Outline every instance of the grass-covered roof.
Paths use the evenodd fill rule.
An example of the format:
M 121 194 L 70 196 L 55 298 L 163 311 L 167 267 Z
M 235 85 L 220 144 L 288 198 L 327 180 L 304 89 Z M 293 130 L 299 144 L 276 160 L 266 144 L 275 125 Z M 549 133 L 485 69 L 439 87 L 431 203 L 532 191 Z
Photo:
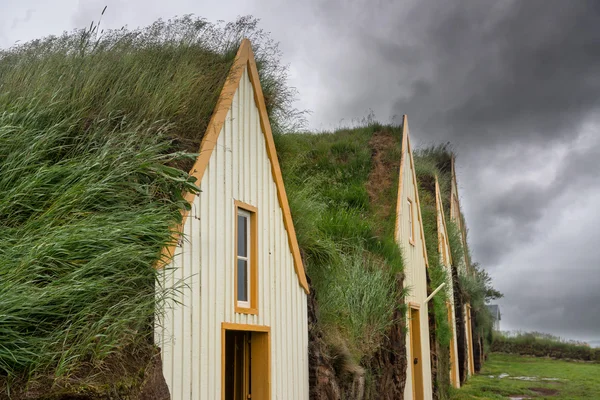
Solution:
M 353 129 L 340 129 L 333 132 L 278 135 L 276 145 L 300 247 L 304 255 L 305 263 L 319 306 L 319 329 L 324 333 L 325 339 L 334 355 L 347 354 L 350 363 L 368 370 L 371 358 L 382 344 L 388 328 L 394 321 L 393 313 L 403 295 L 397 288 L 395 278 L 403 269 L 402 255 L 394 239 L 395 217 L 400 161 L 401 127 L 368 123 L 361 127 Z
M 253 43 L 268 110 L 275 130 L 302 115 L 290 107 L 294 92 L 285 86 L 286 69 L 279 64 L 277 44 L 257 27 L 257 20 L 245 17 L 227 25 L 215 25 L 201 19 L 188 16 L 167 21 L 159 21 L 146 28 L 102 31 L 96 26 L 0 50 L 0 233 L 0 382 L 26 381 L 37 376 L 65 377 L 83 370 L 94 371 L 105 359 L 118 360 L 121 352 L 148 344 L 156 300 L 168 293 L 154 293 L 155 266 L 162 247 L 171 240 L 171 229 L 180 221 L 181 209 L 187 206 L 181 193 L 197 189 L 186 173 L 193 161 L 242 38 L 249 37 Z

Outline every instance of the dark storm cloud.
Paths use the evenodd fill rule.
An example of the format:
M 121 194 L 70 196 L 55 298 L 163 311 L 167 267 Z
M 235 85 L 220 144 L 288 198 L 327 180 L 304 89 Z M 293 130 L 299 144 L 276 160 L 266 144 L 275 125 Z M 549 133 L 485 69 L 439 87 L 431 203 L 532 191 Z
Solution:
M 409 114 L 412 126 L 418 126 L 421 141 L 450 141 L 457 144 L 464 161 L 476 168 L 494 163 L 494 158 L 506 148 L 511 148 L 523 156 L 533 146 L 540 154 L 554 142 L 568 143 L 577 137 L 581 121 L 600 107 L 600 5 L 595 1 L 564 2 L 559 0 L 552 1 L 500 2 L 493 7 L 491 2 L 468 1 L 418 4 L 398 28 L 398 36 L 410 29 L 420 39 L 408 46 L 408 61 L 404 60 L 405 49 L 390 53 L 390 45 L 381 40 L 373 42 L 387 60 L 394 53 L 399 64 L 417 72 L 414 79 L 404 78 L 398 83 L 409 92 L 395 102 L 395 112 Z M 496 220 L 497 225 L 490 230 L 495 234 L 481 234 L 485 242 L 476 241 L 482 262 L 497 263 L 500 255 L 534 232 L 536 223 L 544 216 L 544 211 L 560 193 L 581 179 L 580 171 L 570 169 L 579 167 L 577 160 L 572 158 L 552 185 L 525 180 L 507 185 L 491 199 L 480 197 L 486 203 L 478 206 L 472 222 L 479 232 L 489 231 L 490 222 Z M 414 66 L 415 58 L 420 59 L 421 69 L 431 71 L 420 76 Z M 482 177 L 470 171 L 471 185 Z M 490 189 L 498 182 L 479 182 Z M 588 166 L 588 171 L 596 171 L 599 167 Z M 498 163 L 498 171 L 507 165 Z
M 415 30 L 421 39 L 419 45 L 422 63 L 434 65 L 432 74 L 410 83 L 410 95 L 396 102 L 396 108 L 412 116 L 428 135 L 453 139 L 474 146 L 490 145 L 515 139 L 521 142 L 544 141 L 568 137 L 574 133 L 569 131 L 580 119 L 600 105 L 600 50 L 600 3 L 594 0 L 573 2 L 536 0 L 497 3 L 504 7 L 489 7 L 494 3 L 467 0 L 437 3 L 433 9 L 429 3 L 418 5 L 411 15 L 407 28 Z M 404 51 L 394 52 L 401 66 Z M 389 46 L 381 43 L 381 51 L 387 53 Z

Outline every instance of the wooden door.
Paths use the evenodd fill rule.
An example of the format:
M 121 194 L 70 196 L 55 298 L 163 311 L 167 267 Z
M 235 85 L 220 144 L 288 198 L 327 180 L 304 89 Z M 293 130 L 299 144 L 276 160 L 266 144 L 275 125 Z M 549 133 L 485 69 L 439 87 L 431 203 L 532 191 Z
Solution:
M 450 327 L 450 329 L 452 336 L 450 343 L 450 366 L 451 382 L 452 386 L 457 388 L 460 386 L 457 379 L 456 360 L 456 356 L 454 344 L 455 340 L 455 334 L 454 327 L 455 325 L 453 317 L 452 308 L 452 304 L 449 302 L 447 302 L 448 320 Z
M 413 399 L 416 400 L 424 400 L 423 387 L 423 358 L 421 346 L 420 317 L 420 313 L 418 308 L 410 307 L 410 321 L 409 325 L 410 343 L 412 360 L 410 360 L 411 365 L 412 377 Z
M 224 324 L 222 337 L 223 343 L 223 352 L 222 381 L 223 385 L 222 400 L 270 400 L 270 336 L 268 327 L 231 324 Z M 243 328 L 250 329 L 255 330 L 244 330 Z
M 251 392 L 251 366 L 250 362 L 251 358 L 250 335 L 248 332 L 240 331 L 227 331 L 225 336 L 226 340 L 225 347 L 225 400 L 247 400 Z
M 468 345 L 469 367 L 470 374 L 472 375 L 475 373 L 474 368 L 473 344 L 472 327 L 471 309 L 470 305 L 466 305 L 466 316 L 467 318 L 466 325 Z

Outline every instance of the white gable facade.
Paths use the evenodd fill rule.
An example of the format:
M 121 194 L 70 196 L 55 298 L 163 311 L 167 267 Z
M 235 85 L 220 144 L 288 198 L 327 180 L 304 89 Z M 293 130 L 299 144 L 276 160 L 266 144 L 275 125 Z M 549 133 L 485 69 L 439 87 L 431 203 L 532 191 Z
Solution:
M 418 190 L 410 142 L 409 131 L 406 117 L 404 117 L 402 132 L 402 150 L 400 174 L 396 239 L 402 250 L 405 262 L 405 273 L 404 284 L 409 290 L 406 300 L 408 307 L 407 319 L 409 328 L 406 341 L 407 357 L 407 376 L 404 394 L 404 399 L 409 400 L 432 399 L 432 382 L 428 315 L 427 290 L 427 256 L 422 225 Z M 418 332 L 411 318 L 418 314 Z M 412 336 L 417 334 L 421 337 L 418 344 Z
M 308 338 L 306 290 L 300 284 L 288 230 L 284 222 L 284 211 L 281 206 L 282 196 L 274 175 L 264 125 L 257 101 L 262 101 L 262 93 L 256 94 L 250 62 L 244 63 L 238 85 L 199 184 L 201 192 L 195 196 L 185 219 L 180 240 L 171 263 L 165 267 L 162 280 L 165 287 L 180 287 L 157 320 L 155 339 L 162 352 L 163 372 L 173 400 L 225 399 L 234 375 L 253 374 L 251 399 L 308 399 Z M 239 299 L 239 262 L 252 261 L 255 268 L 255 277 L 246 276 L 252 287 L 245 287 L 256 297 L 243 304 Z M 240 345 L 248 341 L 248 354 L 234 360 L 228 353 L 230 332 L 248 333 L 238 337 Z M 246 232 L 252 237 L 244 254 L 240 255 L 240 238 L 239 216 L 247 215 L 253 226 Z

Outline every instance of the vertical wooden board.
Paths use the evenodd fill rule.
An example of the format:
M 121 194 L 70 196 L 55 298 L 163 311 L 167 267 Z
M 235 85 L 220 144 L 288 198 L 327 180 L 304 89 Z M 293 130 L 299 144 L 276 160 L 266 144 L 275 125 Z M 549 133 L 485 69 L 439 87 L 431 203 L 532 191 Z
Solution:
M 251 111 L 248 106 L 249 102 L 248 100 L 247 69 L 245 69 L 240 86 L 242 91 L 242 103 L 241 108 L 243 115 L 243 128 L 240 133 L 244 138 L 244 164 L 243 173 L 244 201 L 251 202 L 250 193 L 251 189 L 250 180 L 250 161 L 251 155 L 248 150 L 251 146 L 250 141 L 251 135 L 249 131 L 250 125 L 249 116 Z
M 209 385 L 209 369 L 211 368 L 209 358 L 209 337 L 208 332 L 213 328 L 209 324 L 209 308 L 210 304 L 209 300 L 211 295 L 209 276 L 209 270 L 211 267 L 208 263 L 208 250 L 210 242 L 210 234 L 208 228 L 209 197 L 207 191 L 209 189 L 206 184 L 206 176 L 203 180 L 202 191 L 199 195 L 200 211 L 200 218 L 201 254 L 200 264 L 202 268 L 200 276 L 202 301 L 201 304 L 201 325 L 203 334 L 200 337 L 200 352 L 201 356 L 200 373 L 201 382 L 200 387 L 201 391 L 200 398 L 210 398 Z
M 251 87 L 246 72 L 244 81 L 247 89 L 246 104 L 246 109 L 248 114 L 247 123 L 247 133 L 249 137 L 248 156 L 249 162 L 248 169 L 249 173 L 248 180 L 246 184 L 249 189 L 249 200 L 250 204 L 258 204 L 257 201 L 259 195 L 257 186 L 256 186 L 258 159 L 261 155 L 261 154 L 257 152 L 257 144 L 259 133 L 255 129 L 255 122 L 258 118 L 257 112 L 255 107 L 251 107 L 253 102 L 252 96 L 250 96 L 251 92 Z
M 201 363 L 200 342 L 200 336 L 202 331 L 201 326 L 201 317 L 202 289 L 200 283 L 201 270 L 202 266 L 200 262 L 201 257 L 200 250 L 201 248 L 199 214 L 199 199 L 197 195 L 192 207 L 192 216 L 190 221 L 191 225 L 192 235 L 191 240 L 193 275 L 192 279 L 194 288 L 192 302 L 193 300 L 192 309 L 193 320 L 192 329 L 192 378 L 192 390 L 193 398 L 198 398 L 200 394 L 200 378 L 201 374 L 200 367 Z
M 183 391 L 182 390 L 182 369 L 183 345 L 185 342 L 185 337 L 181 334 L 184 318 L 184 308 L 176 303 L 174 306 L 174 325 L 173 352 L 174 368 L 173 375 L 174 379 L 173 392 L 173 397 L 182 398 Z M 180 253 L 175 256 L 177 268 L 174 270 L 175 274 L 175 285 L 180 288 L 182 284 L 184 275 L 183 274 L 184 264 L 183 249 L 181 249 Z M 178 302 L 182 304 L 184 294 L 182 289 L 177 291 L 175 296 Z
M 225 275 L 224 280 L 224 306 L 223 315 L 225 321 L 231 321 L 234 307 L 234 294 L 232 289 L 235 264 L 234 245 L 230 244 L 235 240 L 233 236 L 235 231 L 235 220 L 237 217 L 234 213 L 234 202 L 235 197 L 233 188 L 235 165 L 235 156 L 237 149 L 232 130 L 233 126 L 232 116 L 230 111 L 226 120 L 223 133 L 224 137 L 225 153 L 224 165 L 225 173 L 225 183 L 224 188 L 225 194 L 223 202 L 225 221 L 223 228 L 225 232 L 224 243 L 224 248 L 225 256 L 223 267 Z
M 191 382 L 191 340 L 192 336 L 191 325 L 192 321 L 191 316 L 193 304 L 192 297 L 193 287 L 191 287 L 191 266 L 190 262 L 191 250 L 191 224 L 185 224 L 184 228 L 183 245 L 183 251 L 181 255 L 182 292 L 182 303 L 179 307 L 182 313 L 182 324 L 180 328 L 182 332 L 181 339 L 181 343 L 179 343 L 181 360 L 178 362 L 182 364 L 181 378 L 181 399 L 186 400 L 190 399 Z
M 269 333 L 255 332 L 252 335 L 252 355 L 251 368 L 253 372 L 252 375 L 252 399 L 270 399 L 270 360 Z
M 269 263 L 269 248 L 270 246 L 268 232 L 268 214 L 269 207 L 268 190 L 265 190 L 267 183 L 268 173 L 265 169 L 267 162 L 264 157 L 260 157 L 260 177 L 259 184 L 261 200 L 263 207 L 263 211 L 261 214 L 261 227 L 260 236 L 262 241 L 261 252 L 261 258 L 260 265 L 262 266 L 261 283 L 262 289 L 260 293 L 262 297 L 263 323 L 270 327 L 270 314 L 269 312 L 270 300 L 269 296 L 270 292 L 270 273 L 271 267 Z M 259 141 L 264 151 L 264 140 L 261 134 Z M 257 121 L 256 130 L 260 134 L 260 129 L 259 121 Z
M 412 380 L 412 391 L 414 400 L 424 400 L 423 389 L 423 375 L 422 360 L 423 358 L 421 348 L 420 321 L 420 309 L 410 308 L 410 319 L 409 324 L 410 328 L 411 344 L 410 346 L 412 357 L 409 361 L 411 366 Z M 417 360 L 417 364 L 413 363 L 416 358 Z

